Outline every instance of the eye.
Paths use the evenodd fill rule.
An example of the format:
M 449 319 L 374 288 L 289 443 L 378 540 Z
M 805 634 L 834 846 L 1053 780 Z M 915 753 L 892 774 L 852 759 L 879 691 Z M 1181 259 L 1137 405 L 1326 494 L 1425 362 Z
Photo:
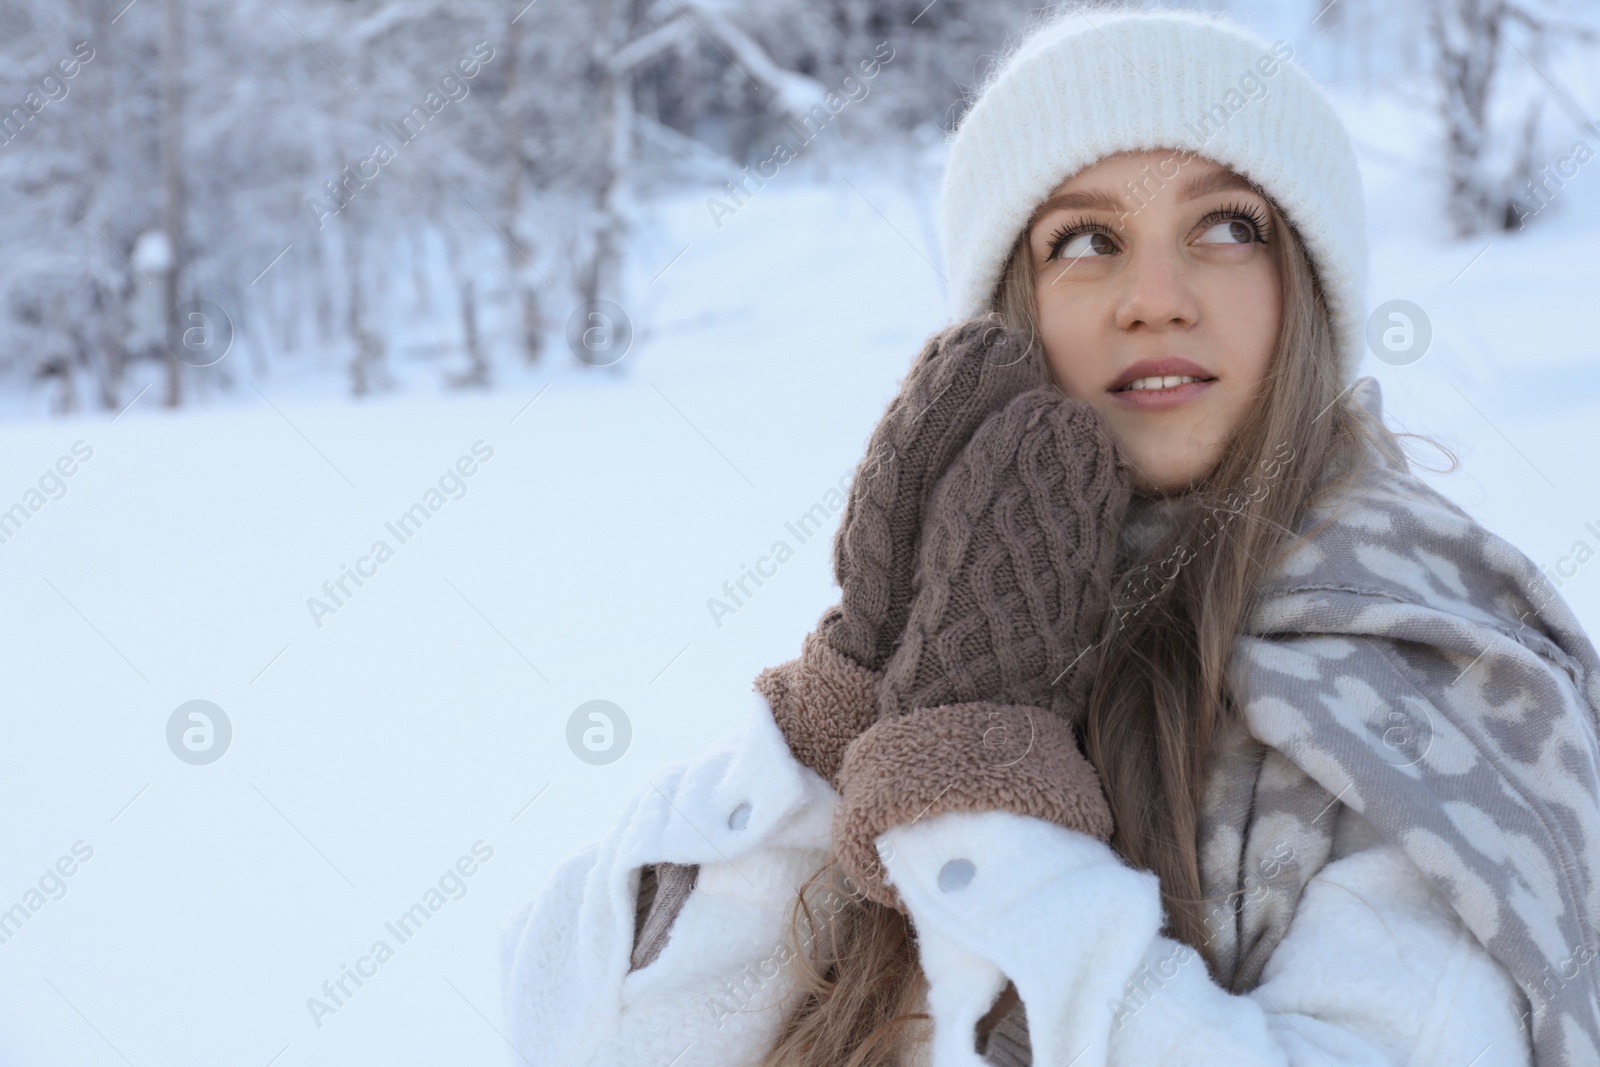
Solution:
M 1097 231 L 1078 234 L 1057 247 L 1054 254 L 1057 258 L 1068 259 L 1095 257 L 1109 254 L 1115 250 L 1115 245 L 1108 236 Z
M 1075 260 L 1085 258 L 1097 258 L 1112 254 L 1117 250 L 1115 242 L 1103 227 L 1085 220 L 1079 220 L 1059 228 L 1053 232 L 1048 240 L 1049 252 L 1046 259 Z
M 1196 243 L 1236 244 L 1268 243 L 1269 226 L 1265 217 L 1259 208 L 1251 204 L 1234 203 L 1205 215 L 1197 225 L 1205 228 Z
M 1256 234 L 1247 222 L 1237 219 L 1214 224 L 1201 235 L 1200 243 L 1248 243 L 1256 239 Z

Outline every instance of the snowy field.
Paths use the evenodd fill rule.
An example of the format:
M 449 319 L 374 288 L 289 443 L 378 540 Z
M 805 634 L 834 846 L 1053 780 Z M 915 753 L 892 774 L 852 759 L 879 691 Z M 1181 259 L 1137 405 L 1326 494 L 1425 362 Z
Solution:
M 801 638 L 832 599 L 828 527 L 802 544 L 787 530 L 856 464 L 869 431 L 923 338 L 944 323 L 931 160 L 905 174 L 868 159 L 824 178 L 789 168 L 717 230 L 699 193 L 652 205 L 633 247 L 633 320 L 651 332 L 612 370 L 530 372 L 488 397 L 420 394 L 356 404 L 283 381 L 259 380 L 230 401 L 169 416 L 148 393 L 121 416 L 0 424 L 0 509 L 21 500 L 64 455 L 58 493 L 0 548 L 7 702 L 0 910 L 41 889 L 43 903 L 0 947 L 0 1065 L 197 1065 L 504 1064 L 495 937 L 509 912 L 541 888 L 555 862 L 606 830 L 632 792 L 669 761 L 692 758 L 733 727 L 756 671 L 797 654 Z M 1594 449 L 1600 390 L 1593 332 L 1600 181 L 1586 168 L 1528 236 L 1444 241 L 1402 115 L 1382 104 L 1349 103 L 1367 178 L 1374 268 L 1369 305 L 1403 297 L 1425 308 L 1435 333 L 1428 355 L 1405 367 L 1371 361 L 1395 423 L 1458 449 L 1464 468 L 1436 484 L 1543 565 L 1575 571 L 1562 591 L 1593 631 L 1600 631 L 1600 564 L 1576 564 L 1575 542 L 1600 550 L 1600 480 Z M 630 720 L 633 738 L 621 759 L 598 767 L 577 759 L 567 740 L 569 715 L 589 699 L 613 700 Z M 168 747 L 168 717 L 197 698 L 222 707 L 233 731 L 225 756 L 210 765 L 188 765 Z M 733 615 L 714 621 L 706 602 L 781 539 L 795 552 Z M 394 950 L 337 1004 L 324 991 L 383 940 Z M 387 528 L 434 489 L 444 504 L 403 541 Z M 433 889 L 443 903 L 402 940 L 388 927 Z M 369 575 L 334 601 L 322 590 L 359 564 Z

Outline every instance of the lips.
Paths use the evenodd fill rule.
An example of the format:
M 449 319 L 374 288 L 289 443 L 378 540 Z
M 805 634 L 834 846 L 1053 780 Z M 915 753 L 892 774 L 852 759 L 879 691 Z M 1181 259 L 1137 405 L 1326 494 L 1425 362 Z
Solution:
M 1126 368 L 1110 386 L 1107 391 L 1115 393 L 1134 391 L 1158 391 L 1195 383 L 1215 381 L 1215 377 L 1194 362 L 1179 357 L 1169 357 L 1160 359 L 1142 360 Z

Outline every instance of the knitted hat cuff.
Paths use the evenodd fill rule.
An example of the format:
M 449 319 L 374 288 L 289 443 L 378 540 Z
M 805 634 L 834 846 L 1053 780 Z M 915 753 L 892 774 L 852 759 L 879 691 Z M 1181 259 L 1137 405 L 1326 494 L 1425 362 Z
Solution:
M 1176 177 L 1191 153 L 1233 169 L 1258 185 L 1286 215 L 1307 248 L 1327 302 L 1344 380 L 1353 381 L 1361 357 L 1366 275 L 1365 213 L 1360 172 L 1345 126 L 1314 81 L 1290 60 L 1294 51 L 1284 42 L 1269 43 L 1221 16 L 1192 12 L 1137 12 L 1103 15 L 1074 10 L 1057 15 L 1021 40 L 983 85 L 976 101 L 951 136 L 941 194 L 940 221 L 952 320 L 959 321 L 987 311 L 1011 249 L 1034 210 L 1057 185 L 1098 160 L 1118 152 L 1175 149 L 1175 156 L 1151 168 L 1147 189 Z

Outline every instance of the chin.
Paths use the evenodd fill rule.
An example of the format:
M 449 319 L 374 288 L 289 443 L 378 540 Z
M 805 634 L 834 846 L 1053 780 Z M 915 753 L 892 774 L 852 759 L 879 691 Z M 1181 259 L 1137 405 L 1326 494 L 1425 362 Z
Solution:
M 1179 461 L 1175 462 L 1169 457 L 1144 456 L 1135 455 L 1130 458 L 1135 467 L 1132 473 L 1136 488 L 1148 494 L 1157 495 L 1174 495 L 1190 490 L 1209 473 L 1211 466 Z

